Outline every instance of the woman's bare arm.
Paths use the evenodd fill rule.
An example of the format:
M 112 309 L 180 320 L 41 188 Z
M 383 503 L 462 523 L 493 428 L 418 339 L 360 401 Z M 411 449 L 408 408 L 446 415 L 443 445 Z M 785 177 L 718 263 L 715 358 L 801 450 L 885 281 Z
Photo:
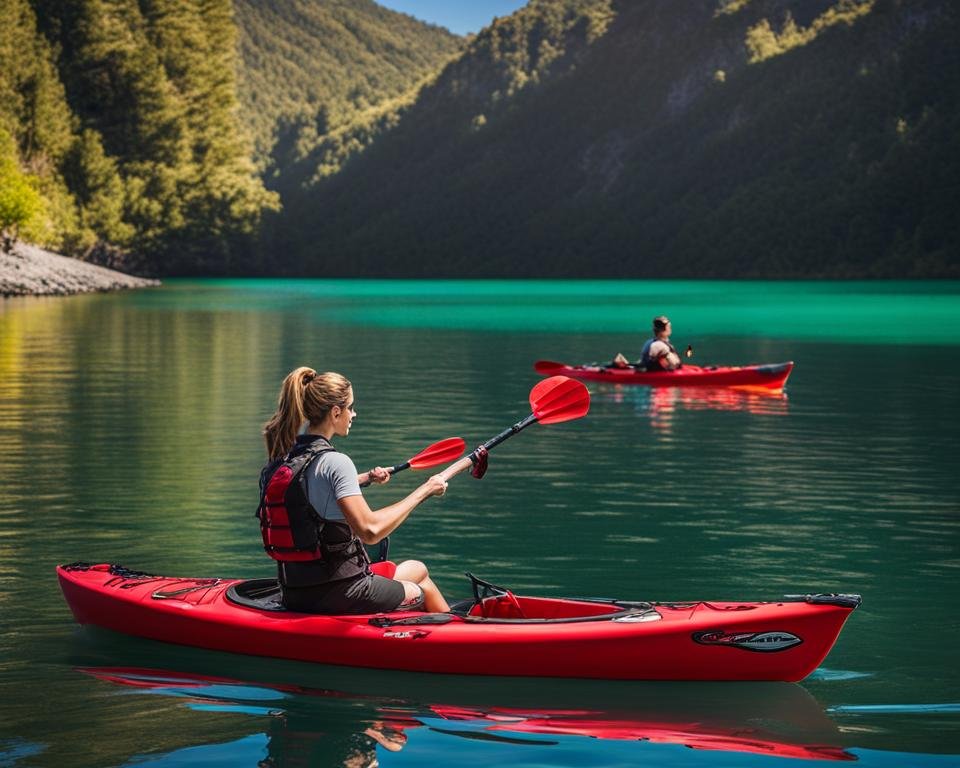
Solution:
M 426 499 L 434 495 L 443 495 L 448 484 L 440 476 L 433 476 L 403 499 L 388 506 L 372 511 L 362 495 L 349 496 L 338 500 L 338 504 L 346 520 L 363 543 L 369 545 L 376 544 L 402 524 L 413 510 Z

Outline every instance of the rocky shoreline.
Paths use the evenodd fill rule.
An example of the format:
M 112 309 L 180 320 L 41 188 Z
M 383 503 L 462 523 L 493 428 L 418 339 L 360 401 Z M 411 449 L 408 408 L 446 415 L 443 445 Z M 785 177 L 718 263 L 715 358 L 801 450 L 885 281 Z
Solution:
M 156 286 L 160 285 L 160 281 L 132 276 L 103 267 L 63 256 L 26 243 L 16 243 L 10 253 L 0 251 L 0 297 L 20 296 L 69 295 L 81 293 L 100 292 Z

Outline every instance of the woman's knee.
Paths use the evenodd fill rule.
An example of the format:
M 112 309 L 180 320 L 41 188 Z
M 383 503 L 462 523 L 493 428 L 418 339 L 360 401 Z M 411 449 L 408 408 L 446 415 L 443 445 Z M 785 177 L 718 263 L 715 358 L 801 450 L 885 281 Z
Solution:
M 428 570 L 423 562 L 415 560 L 407 560 L 399 564 L 394 578 L 401 580 L 410 581 L 420 583 L 428 577 Z

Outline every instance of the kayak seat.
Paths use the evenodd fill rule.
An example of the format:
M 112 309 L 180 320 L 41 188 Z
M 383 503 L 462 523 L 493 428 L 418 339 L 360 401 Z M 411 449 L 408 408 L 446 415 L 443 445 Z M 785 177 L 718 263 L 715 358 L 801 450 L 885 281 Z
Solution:
M 478 578 L 467 571 L 466 575 L 470 579 L 474 596 L 474 603 L 466 615 L 481 618 L 508 619 L 523 619 L 527 618 L 516 596 L 509 590 Z
M 236 604 L 254 609 L 276 612 L 283 612 L 287 610 L 281 601 L 281 591 L 277 579 L 255 579 L 242 582 L 232 586 L 226 592 L 227 599 Z
M 471 609 L 470 615 L 484 618 L 507 619 L 522 619 L 527 618 L 516 596 L 511 591 L 505 593 L 485 598 Z

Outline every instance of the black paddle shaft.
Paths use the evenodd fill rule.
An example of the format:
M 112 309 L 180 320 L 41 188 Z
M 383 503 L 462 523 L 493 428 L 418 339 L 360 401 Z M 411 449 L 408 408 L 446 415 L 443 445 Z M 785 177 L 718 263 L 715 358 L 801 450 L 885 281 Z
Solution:
M 526 417 L 513 425 L 494 437 L 482 444 L 482 448 L 489 450 L 495 447 L 510 437 L 519 432 L 531 424 L 537 421 L 537 416 L 532 413 Z M 472 462 L 476 464 L 476 449 L 470 456 Z

